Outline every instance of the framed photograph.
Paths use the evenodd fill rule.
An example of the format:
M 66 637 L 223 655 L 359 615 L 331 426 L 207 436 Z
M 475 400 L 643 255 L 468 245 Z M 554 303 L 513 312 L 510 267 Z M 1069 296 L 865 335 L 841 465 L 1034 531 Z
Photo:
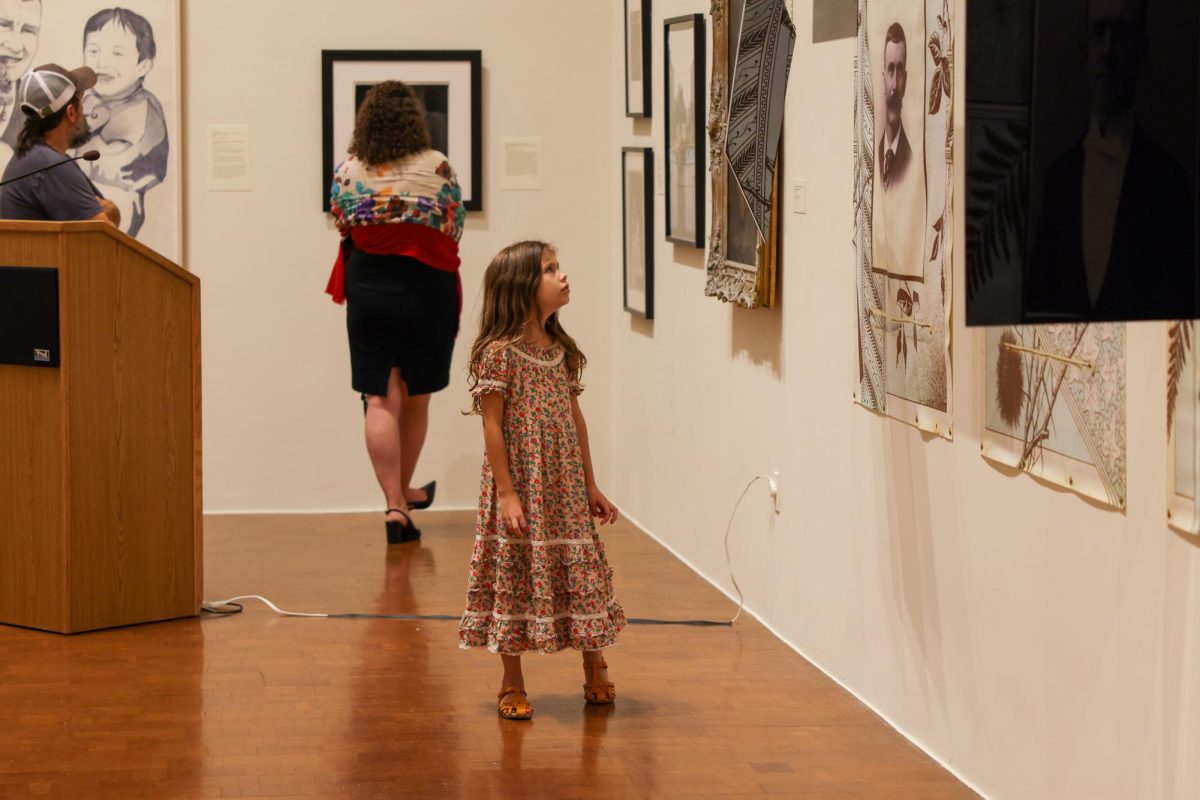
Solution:
M 624 309 L 648 319 L 653 319 L 653 271 L 654 169 L 652 148 L 626 147 L 622 151 L 623 257 L 623 285 Z
M 322 50 L 323 141 L 321 202 L 323 211 L 328 209 L 330 180 L 337 165 L 344 159 L 353 131 L 356 112 L 367 92 L 378 83 L 389 80 L 401 81 L 413 88 L 422 102 L 431 136 L 431 146 L 446 155 L 458 176 L 466 209 L 480 212 L 483 206 L 481 50 L 443 51 Z
M 926 258 L 926 225 L 928 204 L 925 121 L 928 99 L 925 50 L 926 18 L 924 4 L 882 1 L 870 4 L 865 24 L 871 66 L 875 67 L 871 76 L 877 112 L 875 123 L 871 230 L 873 254 L 872 270 L 898 281 L 924 282 Z
M 1193 0 L 1105 3 L 1076 0 L 1006 2 L 971 2 L 966 88 L 967 161 L 966 316 L 968 326 L 1192 319 L 1200 316 L 1200 250 L 1195 233 L 1200 226 L 1200 148 L 1200 5 Z
M 54 62 L 70 69 L 82 64 L 98 72 L 97 85 L 83 96 L 83 108 L 91 129 L 90 139 L 74 153 L 98 150 L 102 156 L 94 162 L 77 162 L 95 185 L 122 212 L 120 229 L 174 262 L 182 260 L 182 164 L 180 0 L 128 0 L 119 6 L 99 0 L 78 0 L 68 3 L 0 2 L 0 33 L 7 42 L 0 41 L 0 171 L 11 159 L 25 117 L 17 104 L 16 90 L 18 78 L 34 66 Z
M 651 21 L 650 0 L 624 0 L 625 16 L 625 74 L 626 116 L 632 117 L 650 118 L 652 105 L 650 77 L 651 73 L 651 38 L 650 31 Z
M 705 194 L 706 148 L 700 146 L 704 130 L 704 75 L 706 56 L 705 47 L 704 16 L 698 13 L 669 19 L 664 22 L 664 122 L 666 151 L 665 166 L 666 240 L 699 248 L 704 248 L 705 226 Z

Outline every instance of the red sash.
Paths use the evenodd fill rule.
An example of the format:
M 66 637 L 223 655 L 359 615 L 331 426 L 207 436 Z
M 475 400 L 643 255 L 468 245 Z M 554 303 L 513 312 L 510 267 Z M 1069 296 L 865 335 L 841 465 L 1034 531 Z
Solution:
M 343 239 L 325 291 L 330 294 L 334 302 L 342 304 L 345 299 L 346 248 L 350 246 L 370 254 L 410 256 L 435 269 L 455 273 L 459 315 L 462 308 L 462 287 L 459 272 L 460 261 L 457 242 L 437 229 L 423 225 L 407 223 L 351 226 L 349 240 Z

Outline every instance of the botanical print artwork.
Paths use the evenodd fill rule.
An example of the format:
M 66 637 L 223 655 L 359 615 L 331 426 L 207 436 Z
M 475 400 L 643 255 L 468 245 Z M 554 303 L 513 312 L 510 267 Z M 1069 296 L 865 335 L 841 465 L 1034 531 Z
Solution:
M 16 84 L 27 69 L 48 62 L 72 69 L 82 64 L 97 72 L 97 84 L 83 96 L 83 106 L 92 136 L 75 154 L 97 149 L 100 159 L 80 165 L 102 195 L 114 203 L 121 212 L 121 230 L 171 259 L 179 260 L 181 192 L 179 161 L 178 46 L 178 9 L 176 0 L 131 0 L 119 7 L 93 1 L 0 0 L 0 170 L 9 162 L 25 117 L 16 104 Z
M 954 25 L 950 0 L 928 0 L 923 4 L 893 0 L 860 0 L 855 83 L 855 173 L 854 200 L 859 349 L 859 378 L 855 396 L 861 405 L 947 438 L 952 438 L 950 339 L 951 270 L 953 218 L 953 80 Z
M 1011 466 L 1115 507 L 1124 508 L 1126 496 L 1125 331 L 1124 324 L 1097 324 L 991 327 L 986 331 L 985 427 L 981 442 L 985 458 Z
M 1191 534 L 1200 534 L 1200 373 L 1196 368 L 1195 348 L 1198 331 L 1196 320 L 1170 321 L 1168 328 L 1167 422 L 1168 428 L 1168 522 L 1175 529 Z

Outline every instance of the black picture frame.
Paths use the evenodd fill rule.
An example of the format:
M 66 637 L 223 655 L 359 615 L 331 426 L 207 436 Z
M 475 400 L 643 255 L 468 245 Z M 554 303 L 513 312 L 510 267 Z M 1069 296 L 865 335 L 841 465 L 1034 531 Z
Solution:
M 652 148 L 634 147 L 623 147 L 621 151 L 622 221 L 623 244 L 622 253 L 623 275 L 623 305 L 625 310 L 649 320 L 654 318 L 654 165 Z M 642 187 L 629 186 L 630 164 L 639 168 L 642 179 Z M 631 264 L 631 257 L 640 249 L 642 255 L 642 265 Z M 630 279 L 640 268 L 641 274 L 640 287 Z M 632 229 L 631 221 L 636 221 L 642 230 Z
M 322 50 L 322 211 L 329 211 L 330 182 L 336 165 L 341 159 L 353 128 L 353 113 L 357 106 L 357 93 L 362 87 L 385 80 L 400 80 L 417 87 L 436 87 L 442 84 L 420 83 L 406 78 L 416 64 L 443 63 L 447 66 L 446 101 L 465 111 L 469 104 L 470 130 L 469 141 L 465 144 L 446 147 L 454 152 L 443 151 L 458 174 L 466 210 L 483 211 L 482 72 L 482 50 Z M 369 77 L 367 81 L 335 81 L 335 67 L 344 64 L 357 66 L 361 77 Z M 464 68 L 466 73 L 465 99 L 457 94 L 456 87 L 463 82 Z M 441 135 L 449 141 L 448 125 Z M 349 133 L 344 129 L 349 114 Z M 452 94 L 458 99 L 452 101 L 448 99 Z M 445 116 L 454 116 L 449 110 Z
M 663 95 L 665 211 L 664 226 L 667 241 L 702 249 L 705 245 L 706 228 L 705 221 L 705 188 L 707 168 L 707 143 L 705 121 L 705 85 L 706 59 L 704 14 L 697 13 L 670 18 L 663 22 Z M 691 173 L 693 188 L 692 192 L 694 236 L 689 238 L 672 229 L 674 207 L 672 157 L 676 150 L 673 140 L 671 61 L 670 39 L 672 26 L 692 25 L 693 80 L 692 109 L 687 122 L 691 128 L 693 164 L 688 168 L 684 159 L 684 169 Z
M 624 12 L 625 95 L 626 117 L 641 118 L 650 118 L 652 114 L 651 67 L 651 0 L 623 0 Z M 631 39 L 640 43 L 640 58 L 631 58 Z M 641 76 L 640 82 L 632 72 L 631 66 L 635 65 L 640 68 Z M 635 7 L 633 16 L 630 11 L 631 1 Z M 636 20 L 636 28 L 632 23 Z

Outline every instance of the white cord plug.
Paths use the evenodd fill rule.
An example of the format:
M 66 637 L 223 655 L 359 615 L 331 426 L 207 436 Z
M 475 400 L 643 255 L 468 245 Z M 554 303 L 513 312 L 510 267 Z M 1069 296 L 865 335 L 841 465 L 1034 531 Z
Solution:
M 725 554 L 731 582 L 737 594 L 738 608 L 730 623 L 735 623 L 741 615 L 744 605 L 744 595 L 734 574 L 729 543 L 733 520 L 742 501 L 753 485 L 760 480 L 765 480 L 768 484 L 769 490 L 774 502 L 774 512 L 779 515 L 778 499 L 779 471 L 774 471 L 769 475 L 757 475 L 749 481 L 735 503 L 725 530 L 724 541 Z
M 779 486 L 780 472 L 774 471 L 768 475 L 761 476 L 767 481 L 773 502 L 774 514 L 780 515 L 779 500 Z

